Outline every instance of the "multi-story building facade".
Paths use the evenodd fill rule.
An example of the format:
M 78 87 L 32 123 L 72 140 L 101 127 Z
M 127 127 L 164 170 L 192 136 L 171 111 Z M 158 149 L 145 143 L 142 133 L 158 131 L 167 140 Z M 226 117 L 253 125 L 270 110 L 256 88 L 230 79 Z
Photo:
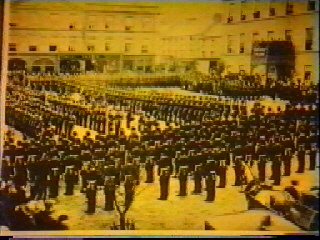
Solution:
M 139 71 L 150 72 L 155 65 L 156 35 L 156 19 L 158 14 L 158 7 L 150 5 L 140 5 L 136 3 L 126 4 L 119 2 L 112 2 L 102 1 L 98 2 L 78 1 L 52 1 L 48 2 L 36 1 L 11 1 L 10 19 L 9 70 L 23 69 L 34 72 L 73 72 L 78 73 L 88 71 L 107 72 Z
M 205 36 L 204 34 L 208 28 L 212 25 L 212 22 L 207 19 L 203 18 L 198 19 L 194 18 L 190 18 L 185 20 L 178 24 L 171 27 L 168 32 L 161 35 L 160 43 L 161 49 L 160 55 L 161 53 L 165 58 L 169 60 L 168 64 L 172 70 L 177 70 L 180 72 L 184 72 L 193 69 L 197 68 L 201 68 L 209 62 L 214 61 L 216 55 L 219 55 L 218 51 L 220 50 L 216 48 L 217 39 L 219 41 L 220 36 Z
M 319 71 L 319 30 L 319 8 L 318 1 L 313 0 L 293 1 L 287 1 L 273 0 L 265 1 L 252 0 L 248 1 L 223 1 L 225 11 L 222 12 L 222 17 L 221 22 L 214 25 L 204 34 L 208 36 L 220 36 L 220 42 L 215 46 L 222 51 L 220 55 L 215 55 L 225 64 L 225 73 L 238 73 L 242 71 L 250 74 L 273 75 L 276 68 L 281 70 L 287 63 L 292 65 L 292 77 L 307 81 L 312 80 L 318 81 Z M 271 44 L 278 44 L 284 46 L 292 43 L 293 49 L 288 55 L 289 59 L 282 58 L 280 51 L 273 54 L 280 56 L 278 61 L 276 56 L 271 63 L 268 59 L 268 47 L 264 48 L 260 46 Z M 257 56 L 263 59 L 265 55 L 264 61 L 256 62 Z

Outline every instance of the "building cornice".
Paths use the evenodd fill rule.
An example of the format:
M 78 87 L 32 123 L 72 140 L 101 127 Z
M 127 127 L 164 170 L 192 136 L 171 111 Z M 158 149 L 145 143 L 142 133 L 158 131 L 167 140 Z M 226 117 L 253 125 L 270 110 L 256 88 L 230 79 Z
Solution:
M 95 32 L 112 33 L 158 33 L 155 31 L 130 31 L 122 30 L 124 31 L 118 30 L 120 31 L 102 30 L 83 29 L 72 29 L 74 30 L 66 29 L 60 29 L 42 28 L 23 28 L 13 27 L 15 28 L 11 28 L 10 31 L 33 31 L 31 32 L 40 31 L 49 31 L 60 32 L 58 31 L 65 32 L 71 32 L 69 33 L 76 32 L 87 32 L 85 33 Z

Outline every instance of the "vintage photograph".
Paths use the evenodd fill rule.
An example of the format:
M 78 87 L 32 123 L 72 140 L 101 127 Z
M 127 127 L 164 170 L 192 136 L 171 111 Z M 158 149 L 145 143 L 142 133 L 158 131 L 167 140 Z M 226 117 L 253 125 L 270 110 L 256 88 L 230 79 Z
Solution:
M 233 235 L 243 232 L 262 235 L 279 234 L 318 234 L 319 226 L 319 93 L 319 0 L 279 0 L 135 1 L 79 0 L 75 1 L 1 0 L 0 5 L 1 77 L 0 148 L 0 235 L 38 234 L 49 231 L 53 234 L 81 231 L 94 235 L 103 230 L 108 235 L 123 233 L 123 235 L 160 231 L 164 235 L 182 235 L 187 232 L 202 235 L 213 235 L 224 232 Z

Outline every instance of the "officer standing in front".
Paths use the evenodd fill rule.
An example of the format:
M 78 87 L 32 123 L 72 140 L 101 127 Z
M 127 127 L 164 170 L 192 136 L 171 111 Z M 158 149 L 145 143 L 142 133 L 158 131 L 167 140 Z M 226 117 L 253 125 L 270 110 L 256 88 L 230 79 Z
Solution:
M 184 167 L 180 167 L 179 181 L 180 183 L 180 191 L 178 196 L 186 196 L 187 194 L 187 185 L 188 177 L 187 166 L 182 166 Z
M 167 200 L 169 192 L 169 188 L 170 178 L 169 170 L 166 168 L 165 169 L 161 169 L 160 182 L 160 198 L 157 199 L 161 200 Z
M 97 190 L 96 181 L 89 181 L 86 189 L 87 205 L 87 209 L 86 213 L 91 214 L 95 213 L 96 205 L 96 198 Z
M 206 185 L 207 197 L 205 201 L 209 202 L 213 202 L 215 200 L 216 184 L 216 172 L 212 171 L 210 171 L 209 175 L 206 176 Z
M 115 194 L 116 187 L 115 184 L 115 177 L 113 176 L 106 176 L 105 179 L 104 189 L 105 197 L 105 206 L 104 210 L 106 211 L 110 211 L 114 210 Z

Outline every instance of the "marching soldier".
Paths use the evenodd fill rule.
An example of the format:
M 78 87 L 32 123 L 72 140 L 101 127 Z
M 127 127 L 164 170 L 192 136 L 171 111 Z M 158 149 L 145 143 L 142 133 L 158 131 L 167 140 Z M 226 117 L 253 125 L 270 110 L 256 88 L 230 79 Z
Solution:
M 202 190 L 202 179 L 203 173 L 200 165 L 196 165 L 195 167 L 194 176 L 194 189 L 193 194 L 201 194 Z
M 96 181 L 89 181 L 86 189 L 87 205 L 87 209 L 86 213 L 91 214 L 95 213 L 96 205 L 96 198 L 97 190 Z
M 161 169 L 160 182 L 160 198 L 157 199 L 161 200 L 167 200 L 169 192 L 170 175 L 169 170 L 165 168 L 166 169 Z
M 105 206 L 104 210 L 106 211 L 110 211 L 114 210 L 115 194 L 116 187 L 115 184 L 115 180 L 114 182 L 115 177 L 113 176 L 106 176 L 105 179 L 104 189 L 105 197 Z
M 180 191 L 178 196 L 186 196 L 187 194 L 187 188 L 188 174 L 187 169 L 188 167 L 186 166 L 184 166 L 180 168 L 179 180 L 180 184 Z
M 214 171 L 210 171 L 209 175 L 206 176 L 206 186 L 207 196 L 205 201 L 209 202 L 213 202 L 215 200 L 215 196 L 216 188 L 215 190 L 216 184 L 216 173 Z
M 65 195 L 73 195 L 74 193 L 74 185 L 78 183 L 78 176 L 76 172 L 74 170 L 74 166 L 68 166 L 66 167 L 65 180 L 66 188 Z

